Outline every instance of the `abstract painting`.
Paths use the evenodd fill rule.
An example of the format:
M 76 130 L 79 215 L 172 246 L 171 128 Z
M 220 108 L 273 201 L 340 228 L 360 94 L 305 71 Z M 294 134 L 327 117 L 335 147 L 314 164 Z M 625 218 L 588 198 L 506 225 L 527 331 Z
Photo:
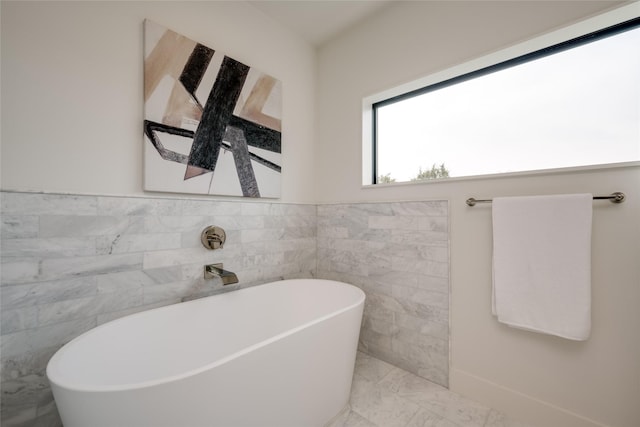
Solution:
M 281 156 L 281 115 L 282 85 L 278 79 L 146 19 L 144 25 L 144 134 L 145 158 L 144 190 L 234 196 L 280 198 Z

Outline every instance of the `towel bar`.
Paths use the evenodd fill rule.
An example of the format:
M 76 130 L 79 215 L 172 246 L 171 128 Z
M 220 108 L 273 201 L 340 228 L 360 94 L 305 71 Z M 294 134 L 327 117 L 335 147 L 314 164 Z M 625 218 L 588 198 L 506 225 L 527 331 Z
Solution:
M 612 203 L 623 203 L 626 197 L 624 193 L 620 192 L 615 192 L 607 196 L 593 196 L 593 200 L 609 199 Z M 478 203 L 491 203 L 493 199 L 476 199 L 472 197 L 466 200 L 466 204 L 469 206 L 474 206 Z

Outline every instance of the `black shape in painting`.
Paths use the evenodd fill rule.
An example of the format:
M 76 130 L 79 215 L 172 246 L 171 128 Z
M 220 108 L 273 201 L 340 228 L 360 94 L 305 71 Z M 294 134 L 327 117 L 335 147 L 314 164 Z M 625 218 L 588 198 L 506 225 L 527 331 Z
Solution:
M 281 132 L 266 127 L 234 115 L 233 112 L 251 68 L 225 55 L 217 76 L 204 107 L 200 104 L 195 95 L 214 54 L 214 50 L 197 43 L 179 77 L 180 82 L 193 99 L 203 110 L 199 124 L 195 132 L 177 127 L 146 120 L 144 122 L 144 132 L 163 159 L 214 172 L 221 147 L 230 150 L 233 154 L 242 191 L 245 197 L 261 197 L 251 162 L 254 161 L 280 174 L 281 166 L 247 150 L 250 146 L 281 154 Z M 185 137 L 193 140 L 189 156 L 165 148 L 158 137 L 158 132 Z

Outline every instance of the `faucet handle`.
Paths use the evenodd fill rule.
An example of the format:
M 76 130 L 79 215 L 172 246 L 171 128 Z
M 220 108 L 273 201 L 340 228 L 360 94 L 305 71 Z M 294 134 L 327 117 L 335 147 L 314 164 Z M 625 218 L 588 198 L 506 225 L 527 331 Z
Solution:
M 201 241 L 204 247 L 210 250 L 221 249 L 226 241 L 226 235 L 225 231 L 221 228 L 216 226 L 208 226 L 202 231 L 201 236 Z
M 209 235 L 205 238 L 207 239 L 208 246 L 210 249 L 214 249 L 223 248 L 224 240 L 219 234 L 211 234 L 213 235 Z

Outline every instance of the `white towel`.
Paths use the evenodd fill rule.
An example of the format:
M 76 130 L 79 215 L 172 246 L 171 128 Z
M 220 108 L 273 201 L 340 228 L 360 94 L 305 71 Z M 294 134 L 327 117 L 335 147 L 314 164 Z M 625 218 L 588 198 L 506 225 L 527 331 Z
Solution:
M 513 327 L 554 335 L 573 340 L 587 340 L 591 329 L 591 231 L 593 198 L 591 194 L 574 194 L 569 195 L 493 198 L 493 292 L 492 311 L 499 321 Z

